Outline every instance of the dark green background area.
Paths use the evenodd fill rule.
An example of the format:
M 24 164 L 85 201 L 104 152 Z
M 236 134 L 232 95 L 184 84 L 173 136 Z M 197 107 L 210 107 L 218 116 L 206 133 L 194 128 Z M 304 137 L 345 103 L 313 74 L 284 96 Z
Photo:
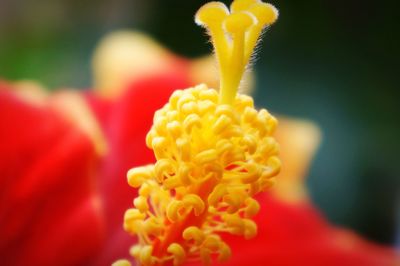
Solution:
M 256 103 L 276 113 L 311 119 L 319 124 L 323 132 L 323 141 L 308 178 L 308 183 L 313 200 L 334 223 L 348 226 L 355 229 L 368 238 L 385 243 L 393 243 L 396 229 L 396 216 L 399 212 L 400 164 L 400 97 L 399 93 L 400 75 L 400 26 L 399 19 L 400 1 L 369 1 L 321 0 L 299 1 L 287 0 L 283 1 L 272 1 L 280 10 L 280 20 L 266 34 L 261 45 L 255 70 L 257 78 Z M 139 29 L 152 35 L 175 52 L 189 57 L 201 55 L 211 50 L 203 30 L 193 23 L 193 14 L 206 1 L 172 0 L 57 1 L 51 0 L 26 1 L 18 0 L 0 0 L 0 76 L 9 79 L 36 79 L 51 88 L 66 87 L 91 87 L 90 60 L 92 51 L 98 41 L 105 33 L 122 28 Z

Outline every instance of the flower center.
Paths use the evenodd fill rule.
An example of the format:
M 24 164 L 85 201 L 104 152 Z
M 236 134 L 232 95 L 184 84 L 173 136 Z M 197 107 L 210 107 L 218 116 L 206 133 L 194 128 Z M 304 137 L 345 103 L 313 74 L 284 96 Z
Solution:
M 187 261 L 200 260 L 205 264 L 210 264 L 212 260 L 225 261 L 232 255 L 229 246 L 221 237 L 221 233 L 240 235 L 249 240 L 257 234 L 257 225 L 250 219 L 259 211 L 259 203 L 252 197 L 257 193 L 271 187 L 280 168 L 280 162 L 278 158 L 279 147 L 272 135 L 278 121 L 264 109 L 255 111 L 252 97 L 237 94 L 241 78 L 263 28 L 277 20 L 277 11 L 273 6 L 254 0 L 236 0 L 231 4 L 231 14 L 223 3 L 215 2 L 207 3 L 196 13 L 196 22 L 207 28 L 212 38 L 221 76 L 220 93 L 203 85 L 188 89 L 175 91 L 166 105 L 155 113 L 153 125 L 146 138 L 146 145 L 154 151 L 157 160 L 155 164 L 131 169 L 128 173 L 128 182 L 131 187 L 139 188 L 139 195 L 134 201 L 134 207 L 126 211 L 124 219 L 124 229 L 129 233 L 138 237 L 138 244 L 131 248 L 130 253 L 141 265 L 180 265 Z M 115 265 L 130 265 L 125 261 L 118 261 Z

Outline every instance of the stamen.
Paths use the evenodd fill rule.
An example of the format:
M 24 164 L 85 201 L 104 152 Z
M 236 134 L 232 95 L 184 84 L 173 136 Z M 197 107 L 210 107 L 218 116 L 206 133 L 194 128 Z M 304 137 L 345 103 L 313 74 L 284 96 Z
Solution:
M 134 207 L 126 211 L 124 219 L 124 228 L 128 233 L 137 235 L 138 243 L 130 249 L 130 253 L 140 265 L 181 265 L 187 261 L 200 260 L 206 265 L 211 264 L 213 257 L 222 263 L 231 257 L 231 249 L 218 234 L 227 233 L 243 236 L 247 240 L 257 235 L 257 226 L 251 219 L 261 209 L 258 203 L 252 196 L 272 186 L 281 166 L 278 157 L 279 147 L 272 135 L 278 121 L 264 109 L 259 111 L 255 110 L 252 98 L 237 93 L 241 78 L 263 28 L 273 23 L 278 16 L 275 7 L 257 0 L 235 0 L 231 6 L 231 11 L 222 3 L 212 2 L 203 6 L 196 14 L 196 22 L 207 28 L 212 39 L 219 65 L 221 78 L 220 94 L 204 85 L 174 92 L 166 105 L 155 113 L 152 127 L 146 137 L 146 144 L 154 152 L 157 162 L 153 165 L 138 167 L 129 170 L 127 177 L 129 185 L 139 189 L 139 194 L 133 202 Z M 126 266 L 127 260 L 115 262 L 115 266 Z
M 232 105 L 219 104 L 214 89 L 208 89 L 204 84 L 179 92 L 179 99 L 171 96 L 169 104 L 155 114 L 154 124 L 147 137 L 147 143 L 159 156 L 155 165 L 135 168 L 128 172 L 128 183 L 133 187 L 140 187 L 138 196 L 133 202 L 135 207 L 126 211 L 124 227 L 127 232 L 138 235 L 139 245 L 132 249 L 131 254 L 143 265 L 151 265 L 169 263 L 180 265 L 188 259 L 197 259 L 209 264 L 215 254 L 221 262 L 227 260 L 231 253 L 229 247 L 217 234 L 224 232 L 242 236 L 246 239 L 254 237 L 257 232 L 257 226 L 251 219 L 260 209 L 258 202 L 251 197 L 270 186 L 274 177 L 280 169 L 280 162 L 277 156 L 279 150 L 278 145 L 271 136 L 276 125 L 276 119 L 265 110 L 256 111 L 247 96 L 238 94 Z M 206 100 L 216 106 L 200 115 L 199 107 Z M 191 109 L 191 113 L 184 112 L 182 106 L 189 103 L 196 107 Z M 173 125 L 183 125 L 183 130 L 169 130 Z
M 176 243 L 172 243 L 168 248 L 167 251 L 173 255 L 173 265 L 176 266 L 183 264 L 184 260 L 185 260 L 186 254 L 182 246 Z

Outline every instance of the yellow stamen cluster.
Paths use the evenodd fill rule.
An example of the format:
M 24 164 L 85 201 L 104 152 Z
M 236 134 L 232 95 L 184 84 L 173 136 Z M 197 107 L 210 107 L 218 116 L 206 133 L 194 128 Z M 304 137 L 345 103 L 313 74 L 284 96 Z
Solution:
M 230 247 L 221 239 L 220 232 L 243 236 L 247 239 L 254 237 L 257 232 L 257 226 L 251 218 L 259 211 L 260 206 L 252 196 L 274 185 L 274 178 L 280 170 L 279 147 L 272 135 L 277 125 L 277 120 L 264 109 L 255 111 L 252 97 L 237 94 L 238 87 L 253 50 L 264 27 L 273 23 L 277 17 L 277 11 L 273 6 L 257 0 L 235 0 L 231 6 L 231 14 L 224 4 L 217 2 L 206 3 L 196 14 L 196 22 L 207 28 L 212 38 L 221 73 L 221 84 L 220 93 L 203 85 L 188 89 L 175 91 L 166 105 L 155 113 L 153 125 L 146 138 L 146 145 L 153 150 L 157 160 L 155 164 L 131 169 L 127 174 L 129 186 L 139 189 L 139 196 L 133 200 L 134 207 L 126 211 L 124 219 L 124 230 L 138 237 L 138 244 L 131 248 L 130 253 L 140 265 L 181 265 L 187 261 L 200 260 L 205 264 L 210 264 L 215 257 L 218 261 L 225 261 L 231 257 Z M 116 266 L 130 265 L 128 261 L 122 260 L 115 263 Z
M 134 201 L 135 208 L 130 209 L 125 213 L 124 226 L 126 231 L 138 236 L 139 244 L 131 248 L 131 254 L 143 265 L 156 265 L 171 261 L 176 265 L 181 265 L 185 260 L 200 259 L 206 264 L 210 263 L 212 254 L 218 255 L 218 260 L 223 261 L 230 257 L 230 247 L 219 237 L 218 233 L 225 232 L 237 235 L 242 235 L 247 239 L 252 238 L 257 233 L 257 226 L 250 218 L 259 211 L 259 203 L 251 197 L 255 194 L 268 188 L 274 183 L 274 177 L 280 169 L 280 162 L 277 157 L 279 146 L 271 136 L 277 124 L 277 120 L 264 109 L 257 112 L 254 108 L 251 97 L 239 94 L 232 105 L 219 104 L 217 92 L 202 85 L 193 88 L 175 91 L 166 105 L 155 114 L 153 126 L 147 136 L 147 146 L 153 149 L 157 160 L 156 164 L 131 169 L 128 173 L 128 183 L 135 188 L 139 188 L 139 195 Z

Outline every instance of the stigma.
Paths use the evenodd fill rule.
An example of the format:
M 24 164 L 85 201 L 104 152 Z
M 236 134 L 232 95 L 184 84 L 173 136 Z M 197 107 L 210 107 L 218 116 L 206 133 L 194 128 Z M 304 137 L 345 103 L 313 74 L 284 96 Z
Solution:
M 278 11 L 273 5 L 256 0 L 234 0 L 230 7 L 230 11 L 222 2 L 210 2 L 201 7 L 195 15 L 195 20 L 197 24 L 206 28 L 213 44 L 218 64 L 220 76 L 220 91 L 221 89 L 220 101 L 225 104 L 230 104 L 233 102 L 242 78 L 260 36 L 265 28 L 274 23 L 278 17 Z
M 209 88 L 203 84 L 188 89 L 175 91 L 163 108 L 155 113 L 152 127 L 146 136 L 146 145 L 152 149 L 157 160 L 155 164 L 132 168 L 126 176 L 130 186 L 138 189 L 138 195 L 133 201 L 133 206 L 124 213 L 124 230 L 138 238 L 138 243 L 130 248 L 130 253 L 140 265 L 181 265 L 186 262 L 201 261 L 208 266 L 213 260 L 226 261 L 231 257 L 231 249 L 221 236 L 225 233 L 242 236 L 246 239 L 252 239 L 257 233 L 257 226 L 252 218 L 260 209 L 259 203 L 253 198 L 256 194 L 272 187 L 282 164 L 278 158 L 279 146 L 273 136 L 278 121 L 266 109 L 256 110 L 251 97 L 237 93 L 241 78 L 250 59 L 252 52 L 263 29 L 275 21 L 278 13 L 273 6 L 256 0 L 235 0 L 229 10 L 223 3 L 215 2 L 209 3 L 200 8 L 195 17 L 197 23 L 207 28 L 213 42 L 220 71 L 220 91 Z M 120 260 L 112 265 L 118 266 L 130 265 L 128 260 Z

